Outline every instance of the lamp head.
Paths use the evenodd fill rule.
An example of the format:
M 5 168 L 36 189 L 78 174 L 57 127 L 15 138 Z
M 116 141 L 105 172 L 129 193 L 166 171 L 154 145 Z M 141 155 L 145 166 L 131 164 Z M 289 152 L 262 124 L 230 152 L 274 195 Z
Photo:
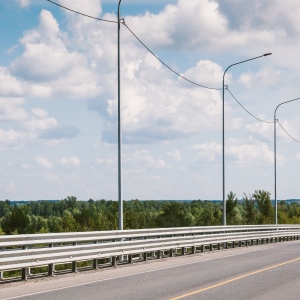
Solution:
M 267 54 L 263 54 L 263 56 L 268 56 L 273 54 L 271 53 L 265 53 Z

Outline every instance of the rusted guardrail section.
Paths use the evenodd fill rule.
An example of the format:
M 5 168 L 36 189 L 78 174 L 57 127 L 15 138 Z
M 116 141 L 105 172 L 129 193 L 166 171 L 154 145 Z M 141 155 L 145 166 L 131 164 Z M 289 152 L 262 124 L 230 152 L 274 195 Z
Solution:
M 4 282 L 8 280 L 26 280 L 31 277 L 42 276 L 52 276 L 62 271 L 74 272 L 85 269 L 96 269 L 100 267 L 114 266 L 121 264 L 169 256 L 192 254 L 209 250 L 220 249 L 231 247 L 254 245 L 265 243 L 299 239 L 300 225 L 250 225 L 248 226 L 221 226 L 199 227 L 167 228 L 132 230 L 88 232 L 77 232 L 53 234 L 7 235 L 0 236 L 0 266 L 1 280 Z

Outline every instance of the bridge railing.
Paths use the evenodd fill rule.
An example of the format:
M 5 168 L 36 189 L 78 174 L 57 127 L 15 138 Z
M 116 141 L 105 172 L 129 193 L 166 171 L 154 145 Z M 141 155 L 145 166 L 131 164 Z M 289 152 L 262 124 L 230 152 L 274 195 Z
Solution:
M 59 266 L 64 264 L 63 268 L 75 273 L 81 269 L 95 269 L 105 266 L 114 266 L 118 264 L 131 263 L 135 261 L 143 261 L 150 259 L 197 253 L 217 249 L 224 249 L 231 247 L 254 245 L 265 243 L 299 239 L 300 233 L 300 225 L 250 225 L 246 226 L 219 226 L 197 227 L 165 228 L 115 231 L 81 232 L 39 234 L 17 235 L 0 235 L 0 265 L 1 279 L 5 281 L 7 277 L 25 280 L 36 275 L 34 274 L 52 276 L 58 273 Z

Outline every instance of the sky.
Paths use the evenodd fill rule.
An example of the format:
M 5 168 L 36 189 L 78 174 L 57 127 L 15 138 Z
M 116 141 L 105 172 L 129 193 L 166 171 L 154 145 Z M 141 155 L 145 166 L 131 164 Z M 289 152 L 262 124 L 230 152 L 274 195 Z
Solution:
M 300 97 L 300 62 L 299 57 L 300 35 L 300 6 L 298 0 L 268 0 L 264 1 L 232 0 L 122 0 L 120 16 L 125 20 L 120 29 L 122 149 L 122 187 L 124 200 L 195 199 L 209 200 L 222 199 L 222 80 L 225 69 L 232 64 L 272 52 L 270 56 L 263 57 L 233 66 L 226 72 L 225 83 L 232 95 L 225 89 L 225 194 L 233 191 L 239 199 L 260 189 L 268 191 L 274 196 L 274 114 L 276 106 L 283 102 Z M 93 19 L 63 9 L 45 0 L 1 0 L 0 8 L 0 199 L 21 200 L 63 199 L 73 195 L 81 200 L 118 199 L 118 144 L 117 109 L 118 105 L 117 24 Z M 277 123 L 277 199 L 300 198 L 299 182 L 300 150 L 300 100 L 279 106 L 276 116 L 289 137 Z M 89 16 L 117 22 L 118 0 L 55 0 L 59 4 Z

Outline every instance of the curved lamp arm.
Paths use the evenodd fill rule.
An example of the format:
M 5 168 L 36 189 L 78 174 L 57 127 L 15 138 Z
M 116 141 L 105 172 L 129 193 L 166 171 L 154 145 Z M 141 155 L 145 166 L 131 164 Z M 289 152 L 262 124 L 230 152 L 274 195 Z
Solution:
M 222 133 L 223 139 L 222 143 L 223 145 L 222 157 L 223 163 L 222 162 L 223 175 L 223 225 L 226 225 L 226 210 L 225 191 L 225 112 L 224 114 L 225 110 L 224 90 L 225 73 L 226 75 L 227 70 L 233 66 L 247 62 L 253 60 L 263 57 L 271 55 L 273 53 L 268 53 L 249 59 L 245 60 L 232 64 L 225 69 L 223 76 L 223 86 L 222 90 L 223 100 L 223 104 L 222 108 L 223 110 L 222 117 L 222 121 L 223 135 Z
M 277 226 L 278 222 L 278 214 L 277 195 L 277 153 L 276 132 L 277 119 L 276 116 L 277 109 L 282 105 L 285 104 L 298 100 L 300 100 L 300 98 L 296 98 L 291 100 L 285 101 L 283 102 L 278 105 L 277 106 L 274 111 L 274 191 L 275 209 L 275 223 Z

